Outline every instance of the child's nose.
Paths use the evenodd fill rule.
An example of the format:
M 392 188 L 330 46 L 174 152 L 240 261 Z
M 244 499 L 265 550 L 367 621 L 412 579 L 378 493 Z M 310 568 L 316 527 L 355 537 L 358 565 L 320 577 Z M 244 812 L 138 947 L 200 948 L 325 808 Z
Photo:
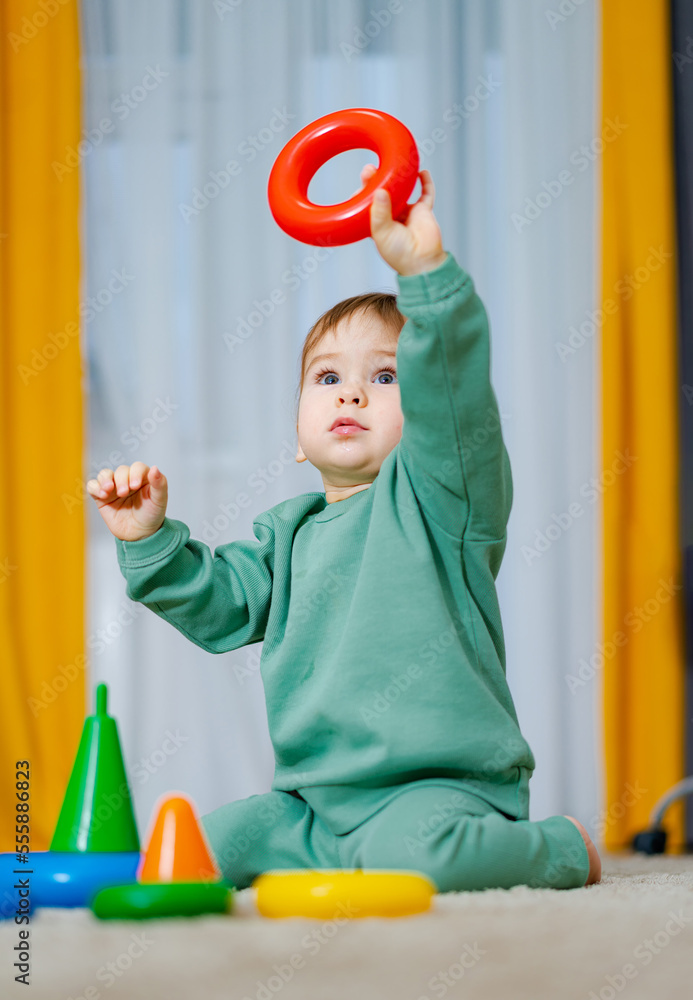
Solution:
M 355 387 L 353 389 L 345 388 L 340 395 L 340 400 L 343 402 L 353 402 L 358 404 L 364 396 L 363 391 Z

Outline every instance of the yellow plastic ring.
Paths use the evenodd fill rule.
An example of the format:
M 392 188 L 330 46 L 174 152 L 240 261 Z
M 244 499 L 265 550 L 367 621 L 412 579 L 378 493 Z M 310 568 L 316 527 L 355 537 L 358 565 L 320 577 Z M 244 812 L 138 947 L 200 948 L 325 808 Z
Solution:
M 256 890 L 256 905 L 262 915 L 268 917 L 360 918 L 373 916 L 390 917 L 409 915 L 427 911 L 437 890 L 435 883 L 426 875 L 415 871 L 323 869 L 270 871 L 256 877 L 251 886 Z

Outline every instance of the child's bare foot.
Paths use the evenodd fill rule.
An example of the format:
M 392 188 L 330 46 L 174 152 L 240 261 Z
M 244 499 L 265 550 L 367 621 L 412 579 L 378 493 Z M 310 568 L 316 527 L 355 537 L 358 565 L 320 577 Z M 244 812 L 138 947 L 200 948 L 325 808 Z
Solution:
M 571 816 L 566 816 L 570 821 L 574 823 L 579 830 L 582 836 L 587 848 L 590 864 L 588 878 L 584 885 L 588 885 L 601 881 L 601 860 L 596 848 L 585 828 L 578 820 Z

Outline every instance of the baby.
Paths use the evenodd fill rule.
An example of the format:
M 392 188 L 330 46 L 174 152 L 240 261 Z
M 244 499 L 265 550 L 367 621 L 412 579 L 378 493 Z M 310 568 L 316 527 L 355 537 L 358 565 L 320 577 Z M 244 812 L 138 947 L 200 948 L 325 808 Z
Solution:
M 506 544 L 513 483 L 490 374 L 487 314 L 470 277 L 442 245 L 430 173 L 423 170 L 421 198 L 396 222 L 386 190 L 376 191 L 370 212 L 371 235 L 383 259 L 398 272 L 399 296 L 377 293 L 346 299 L 321 316 L 305 340 L 297 421 L 297 462 L 308 460 L 320 471 L 325 489 L 285 500 L 253 519 L 254 540 L 237 540 L 210 550 L 182 522 L 167 517 L 167 479 L 157 467 L 139 462 L 101 471 L 87 486 L 114 537 L 128 597 L 141 602 L 202 648 L 220 654 L 263 639 L 261 669 L 276 765 L 271 791 L 221 806 L 201 819 L 224 876 L 241 890 L 263 871 L 290 868 L 381 868 L 420 871 L 432 878 L 440 892 L 515 886 L 570 888 L 600 881 L 601 860 L 584 826 L 570 815 L 529 822 L 529 780 L 536 761 L 521 732 L 505 674 L 505 649 L 495 583 Z M 370 163 L 360 174 L 364 184 L 376 168 Z M 484 428 L 484 445 L 474 431 Z

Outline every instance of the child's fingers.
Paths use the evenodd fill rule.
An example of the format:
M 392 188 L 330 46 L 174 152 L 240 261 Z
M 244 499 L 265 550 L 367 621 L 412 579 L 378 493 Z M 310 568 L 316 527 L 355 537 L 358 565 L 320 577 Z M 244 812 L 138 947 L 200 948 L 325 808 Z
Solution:
M 377 170 L 376 166 L 372 164 L 367 164 L 361 169 L 360 178 L 362 183 L 362 187 L 353 192 L 351 196 L 352 198 L 361 192 L 368 181 Z
M 150 484 L 151 496 L 153 501 L 164 508 L 167 506 L 168 486 L 166 478 L 162 472 L 156 466 L 152 466 L 148 476 Z
M 144 483 L 148 482 L 160 491 L 166 488 L 165 478 L 159 469 L 155 466 L 149 467 L 143 461 L 139 461 L 130 466 L 122 465 L 114 472 L 110 469 L 101 469 L 96 478 L 88 481 L 86 485 L 89 493 L 97 499 L 104 501 L 113 499 L 117 496 L 125 496 L 141 487 Z
M 113 470 L 107 468 L 102 470 L 98 473 L 97 480 L 100 490 L 104 496 L 108 496 L 114 491 Z
M 129 483 L 131 490 L 139 489 L 146 478 L 147 472 L 149 467 L 142 461 L 137 461 L 130 466 Z
M 374 193 L 373 201 L 371 205 L 370 216 L 371 234 L 377 243 L 377 238 L 384 235 L 386 231 L 393 225 L 392 208 L 389 193 L 385 188 L 378 188 Z
M 101 491 L 101 487 L 96 479 L 91 479 L 86 483 L 86 488 L 90 495 L 97 497 Z
M 428 170 L 424 170 L 419 173 L 419 177 L 421 181 L 422 188 L 422 192 L 418 203 L 426 204 L 429 208 L 433 207 L 435 196 L 435 187 L 430 173 Z
M 127 465 L 120 465 L 115 471 L 114 477 L 117 495 L 122 497 L 128 495 L 130 491 L 129 478 L 129 473 L 130 467 Z

